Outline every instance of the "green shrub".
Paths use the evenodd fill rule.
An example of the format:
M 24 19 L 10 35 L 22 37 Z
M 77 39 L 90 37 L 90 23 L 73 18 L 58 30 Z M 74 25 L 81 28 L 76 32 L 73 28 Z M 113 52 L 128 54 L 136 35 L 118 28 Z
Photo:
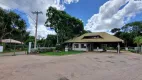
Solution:
M 63 51 L 64 50 L 64 46 L 62 45 L 56 45 L 56 50 Z
M 39 50 L 37 49 L 33 49 L 35 48 L 31 49 L 31 53 L 29 54 L 35 54 L 39 53 Z
M 129 49 L 130 52 L 136 53 L 136 50 L 132 49 Z
M 56 49 L 52 47 L 48 48 L 44 47 L 42 48 L 38 48 L 38 52 L 40 53 L 51 52 L 52 52 Z

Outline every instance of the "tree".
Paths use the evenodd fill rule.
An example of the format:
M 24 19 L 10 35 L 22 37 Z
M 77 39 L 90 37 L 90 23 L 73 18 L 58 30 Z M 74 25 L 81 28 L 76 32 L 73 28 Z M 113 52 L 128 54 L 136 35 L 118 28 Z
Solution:
M 38 42 L 38 46 L 39 45 L 42 47 L 55 47 L 56 45 L 57 36 L 55 35 L 48 35 L 46 39 L 42 39 L 38 40 L 37 44 Z
M 139 36 L 134 38 L 134 43 L 137 44 L 138 49 L 137 52 L 138 53 L 139 53 L 141 49 L 140 50 L 140 46 L 142 43 L 142 36 Z
M 122 27 L 122 30 L 125 32 L 133 33 L 133 36 L 137 36 L 141 35 L 142 29 L 142 22 L 138 21 L 133 22 L 129 23 Z
M 136 46 L 140 46 L 142 43 L 142 36 L 139 36 L 134 38 L 134 43 L 138 45 Z
M 119 28 L 115 28 L 110 31 L 113 33 L 120 32 L 121 29 Z
M 44 45 L 47 47 L 55 47 L 56 45 L 57 35 L 48 35 L 47 37 Z
M 140 21 L 135 21 L 137 22 L 132 22 L 125 25 L 120 29 L 119 28 L 115 28 L 110 31 L 116 34 L 114 34 L 114 35 L 124 40 L 125 42 L 125 46 L 136 46 L 133 42 L 134 38 L 138 36 L 141 36 L 142 34 L 142 22 Z
M 26 31 L 26 23 L 25 22 L 19 15 L 12 11 L 8 11 L 4 10 L 1 8 L 0 9 L 0 40 L 2 40 L 4 38 L 9 38 L 13 37 L 11 38 L 16 39 L 22 41 L 24 37 L 26 37 L 28 34 Z M 26 36 L 22 36 L 25 35 L 26 35 Z
M 49 8 L 47 11 L 47 15 L 46 13 L 47 19 L 45 23 L 46 26 L 49 27 L 54 28 L 54 29 L 57 34 L 58 39 L 59 37 L 59 42 L 61 43 L 65 41 L 66 40 L 70 39 L 76 36 L 78 36 L 82 34 L 83 34 L 84 30 L 83 26 L 84 26 L 82 21 L 76 18 L 71 16 L 64 11 L 57 10 L 56 8 L 50 7 Z
M 26 40 L 25 41 L 26 44 L 28 45 L 29 42 L 35 43 L 34 42 L 35 37 L 33 36 L 27 36 Z

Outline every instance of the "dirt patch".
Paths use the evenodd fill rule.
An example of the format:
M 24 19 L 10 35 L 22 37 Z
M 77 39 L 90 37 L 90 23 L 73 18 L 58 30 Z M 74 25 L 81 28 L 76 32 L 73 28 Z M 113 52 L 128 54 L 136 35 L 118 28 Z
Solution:
M 122 54 L 118 55 L 110 54 L 104 54 L 100 53 L 96 54 L 91 53 L 89 54 L 88 53 L 84 54 L 77 55 L 63 56 L 56 57 L 50 56 L 45 56 L 31 55 L 27 56 L 23 55 L 17 56 L 1 57 L 0 60 L 0 71 L 1 75 L 0 76 L 0 80 L 142 80 L 142 70 L 142 56 L 134 54 Z

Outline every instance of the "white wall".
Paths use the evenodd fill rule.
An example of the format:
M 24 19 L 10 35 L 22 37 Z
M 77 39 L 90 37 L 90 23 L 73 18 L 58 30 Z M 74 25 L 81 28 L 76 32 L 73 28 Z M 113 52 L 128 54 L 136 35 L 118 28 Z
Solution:
M 0 52 L 3 52 L 3 46 L 0 46 Z
M 73 43 L 72 46 L 72 50 L 79 51 L 88 51 L 87 46 L 87 44 L 85 43 Z M 86 48 L 81 48 L 81 44 L 86 44 Z M 74 48 L 76 47 L 73 45 L 78 44 L 80 46 L 78 48 Z

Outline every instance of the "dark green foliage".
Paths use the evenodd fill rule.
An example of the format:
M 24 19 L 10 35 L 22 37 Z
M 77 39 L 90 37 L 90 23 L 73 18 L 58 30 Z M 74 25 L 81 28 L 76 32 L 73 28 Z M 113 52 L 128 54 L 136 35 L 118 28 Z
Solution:
M 115 28 L 110 31 L 113 33 L 115 33 L 120 31 L 122 29 L 118 28 Z
M 57 40 L 57 36 L 55 35 L 48 35 L 45 42 L 46 47 L 55 47 L 56 45 Z
M 43 47 L 55 47 L 56 45 L 57 40 L 57 36 L 55 35 L 48 35 L 46 39 L 42 39 L 37 41 L 38 46 Z
M 63 45 L 56 45 L 56 50 L 63 51 L 65 48 Z
M 0 9 L 0 40 L 8 38 L 10 38 L 18 40 L 24 42 L 24 39 L 25 41 L 28 35 L 29 37 L 29 33 L 27 32 L 26 31 L 26 23 L 25 22 L 19 15 L 12 11 L 7 11 L 1 8 Z
M 111 32 L 115 33 L 115 37 L 116 36 L 124 40 L 125 42 L 125 46 L 136 46 L 136 44 L 134 42 L 134 38 L 140 36 L 142 36 L 142 22 L 138 21 L 130 23 L 129 23 L 122 27 L 121 29 L 117 28 L 112 29 Z
M 50 7 L 49 8 L 47 11 L 47 14 L 46 15 L 48 18 L 46 22 L 45 23 L 46 26 L 49 27 L 53 28 L 56 32 L 59 37 L 59 43 L 63 43 L 64 41 L 72 38 L 76 36 L 78 36 L 84 33 L 85 32 L 84 30 L 84 26 L 82 21 L 76 18 L 71 16 L 64 11 L 57 10 L 56 8 Z
M 27 36 L 27 38 L 25 42 L 26 45 L 30 44 L 28 43 L 30 42 L 34 43 L 35 37 L 33 36 Z

